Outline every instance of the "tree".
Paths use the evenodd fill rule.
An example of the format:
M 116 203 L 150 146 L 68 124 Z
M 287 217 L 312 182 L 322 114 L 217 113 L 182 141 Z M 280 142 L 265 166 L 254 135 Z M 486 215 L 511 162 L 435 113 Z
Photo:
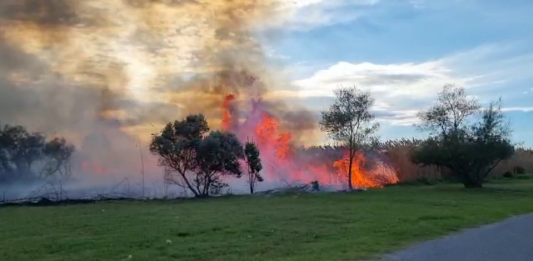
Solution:
M 46 137 L 40 133 L 30 133 L 22 126 L 15 126 L 5 125 L 0 130 L 0 179 L 4 182 L 17 182 L 32 179 L 53 177 L 58 172 L 62 178 L 68 173 L 70 176 L 70 159 L 75 149 L 73 145 L 67 143 L 64 138 L 55 138 L 46 142 Z
M 348 158 L 349 162 L 348 175 L 348 185 L 350 190 L 353 190 L 352 179 L 352 168 L 356 154 L 365 147 L 375 141 L 372 135 L 376 132 L 379 127 L 379 123 L 373 122 L 375 116 L 370 110 L 374 103 L 374 100 L 369 92 L 364 92 L 354 87 L 350 88 L 343 88 L 337 89 L 334 93 L 336 97 L 333 105 L 326 111 L 322 112 L 322 118 L 320 123 L 322 130 L 327 132 L 333 139 L 340 142 L 348 148 L 349 157 Z
M 258 148 L 255 143 L 251 142 L 246 142 L 244 150 L 245 160 L 247 168 L 248 182 L 251 194 L 253 194 L 255 190 L 255 186 L 257 182 L 263 182 L 263 178 L 259 173 L 262 169 L 262 164 L 260 158 L 260 152 Z
M 172 123 L 168 123 L 159 134 L 153 135 L 150 145 L 150 151 L 159 156 L 159 165 L 165 167 L 166 172 L 165 176 L 166 182 L 180 186 L 187 189 L 193 193 L 195 197 L 205 197 L 218 192 L 227 185 L 223 182 L 222 177 L 230 175 L 240 177 L 241 171 L 239 162 L 244 156 L 242 146 L 235 136 L 231 133 L 215 131 L 206 136 L 209 131 L 208 123 L 203 115 L 189 115 L 183 120 Z
M 467 188 L 478 188 L 482 187 L 483 182 L 490 172 L 499 162 L 512 156 L 515 150 L 510 140 L 510 129 L 501 110 L 501 101 L 491 102 L 486 109 L 482 109 L 477 100 L 466 95 L 464 88 L 459 88 L 452 85 L 446 85 L 440 93 L 436 104 L 427 110 L 418 113 L 421 123 L 418 127 L 422 130 L 430 130 L 431 136 L 414 151 L 412 158 L 413 162 L 422 165 L 434 165 L 450 169 L 455 177 L 459 179 Z
M 193 172 L 196 170 L 196 149 L 204 136 L 209 130 L 207 122 L 203 115 L 190 115 L 183 120 L 172 123 L 168 123 L 159 134 L 153 135 L 150 145 L 150 151 L 159 156 L 158 162 L 160 166 L 165 167 L 166 171 L 165 180 L 170 183 L 189 189 L 196 197 L 200 197 L 200 191 L 198 191 L 192 182 L 195 176 Z
M 71 170 L 70 161 L 71 157 L 75 150 L 75 147 L 67 142 L 64 138 L 56 137 L 45 144 L 43 151 L 44 154 L 47 159 L 41 172 L 41 175 L 48 176 L 58 173 L 61 179 L 68 180 L 72 174 Z
M 201 196 L 208 196 L 211 194 L 219 194 L 221 190 L 228 185 L 222 181 L 222 176 L 234 176 L 239 178 L 242 174 L 241 168 L 239 160 L 244 158 L 244 152 L 241 144 L 234 134 L 227 132 L 222 132 L 216 131 L 209 134 L 199 145 L 197 149 L 196 159 L 197 165 L 197 175 L 195 180 L 196 188 L 200 193 Z
M 459 134 L 468 128 L 470 121 L 474 115 L 478 114 L 481 107 L 475 98 L 467 96 L 464 88 L 459 88 L 449 84 L 444 86 L 442 91 L 438 95 L 437 103 L 425 111 L 420 111 L 417 115 L 420 119 L 422 123 L 416 126 L 421 130 L 428 131 L 433 135 L 439 135 L 443 137 L 449 137 L 452 135 Z

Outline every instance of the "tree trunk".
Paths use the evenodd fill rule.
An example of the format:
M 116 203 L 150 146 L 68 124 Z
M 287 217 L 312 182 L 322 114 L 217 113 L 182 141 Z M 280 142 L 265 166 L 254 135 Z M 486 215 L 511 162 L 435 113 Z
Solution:
M 251 180 L 249 186 L 250 184 L 250 194 L 254 194 L 254 182 L 252 181 Z
M 178 170 L 178 172 L 184 181 L 185 181 L 186 185 L 190 191 L 194 194 L 195 197 L 199 197 L 199 191 L 196 191 L 195 189 L 189 181 L 186 176 L 185 172 L 182 172 Z M 176 167 L 175 169 L 177 170 Z
M 483 178 L 478 178 L 478 176 L 473 177 L 467 174 L 465 176 L 463 180 L 464 187 L 467 188 L 483 188 Z
M 351 152 L 350 153 L 349 165 L 348 176 L 348 183 L 349 191 L 351 191 L 353 190 L 353 186 L 351 180 L 352 182 L 352 170 L 353 160 L 354 156 L 352 155 L 355 153 Z

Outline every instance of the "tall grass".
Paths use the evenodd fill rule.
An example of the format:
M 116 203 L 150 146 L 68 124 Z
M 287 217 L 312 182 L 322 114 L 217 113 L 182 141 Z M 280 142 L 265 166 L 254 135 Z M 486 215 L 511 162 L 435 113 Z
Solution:
M 410 182 L 423 179 L 426 180 L 436 180 L 445 178 L 450 176 L 450 171 L 447 169 L 434 166 L 429 166 L 423 167 L 413 163 L 412 164 L 411 157 L 413 150 L 420 146 L 422 140 L 411 139 L 403 139 L 399 140 L 393 140 L 385 142 L 383 145 L 390 163 L 396 171 L 401 182 Z M 502 176 L 506 171 L 513 172 L 514 167 L 522 167 L 529 173 L 533 173 L 533 150 L 524 148 L 517 148 L 515 153 L 510 159 L 502 161 L 491 171 L 490 175 L 495 177 Z
M 526 173 L 533 173 L 533 150 L 524 148 L 517 148 L 515 154 L 508 160 L 503 161 L 498 164 L 491 173 L 491 175 L 501 175 L 507 171 L 512 172 L 514 168 L 519 166 L 525 169 Z

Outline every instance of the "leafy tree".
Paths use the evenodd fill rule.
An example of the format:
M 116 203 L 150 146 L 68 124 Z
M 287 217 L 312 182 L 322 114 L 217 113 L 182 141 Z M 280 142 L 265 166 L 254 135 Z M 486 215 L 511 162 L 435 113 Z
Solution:
M 197 190 L 195 184 L 192 183 L 195 178 L 194 172 L 196 169 L 196 149 L 204 136 L 209 130 L 207 122 L 203 115 L 190 115 L 183 120 L 172 123 L 168 123 L 163 129 L 160 134 L 153 135 L 150 145 L 150 151 L 159 156 L 158 164 L 164 167 L 167 171 L 165 178 L 167 182 L 189 189 L 196 197 L 200 197 L 200 191 Z
M 430 138 L 421 144 L 420 148 L 414 151 L 412 159 L 414 163 L 425 165 L 434 165 L 448 168 L 467 188 L 478 188 L 482 187 L 483 182 L 493 168 L 502 160 L 510 158 L 514 152 L 514 148 L 510 140 L 510 129 L 501 110 L 501 100 L 490 103 L 486 109 L 482 109 L 477 100 L 466 95 L 464 88 L 460 88 L 447 84 L 439 94 L 438 103 L 426 111 L 422 111 L 418 114 L 421 121 L 419 127 L 423 130 L 428 130 L 432 132 Z
M 222 176 L 234 176 L 240 178 L 242 173 L 239 159 L 244 158 L 244 152 L 241 144 L 234 134 L 227 132 L 222 132 L 216 131 L 210 133 L 199 145 L 196 152 L 197 174 L 194 182 L 201 196 L 209 196 L 209 194 L 217 194 L 228 185 L 222 181 Z
M 0 179 L 6 182 L 15 182 L 29 179 L 44 178 L 51 177 L 58 173 L 63 177 L 70 174 L 70 159 L 75 149 L 73 145 L 68 144 L 64 138 L 55 138 L 47 142 L 45 136 L 40 133 L 31 133 L 21 126 L 15 126 L 5 125 L 0 130 Z
M 255 143 L 251 142 L 247 142 L 245 145 L 244 151 L 246 166 L 247 166 L 248 182 L 251 194 L 253 194 L 255 190 L 255 186 L 257 182 L 263 182 L 263 178 L 259 173 L 262 169 L 262 164 L 260 158 L 260 152 L 258 148 Z
M 320 123 L 323 131 L 326 131 L 333 139 L 342 143 L 342 145 L 347 147 L 349 154 L 348 184 L 351 191 L 353 189 L 352 182 L 352 167 L 354 162 L 354 158 L 358 152 L 368 145 L 372 144 L 375 140 L 372 135 L 376 132 L 379 127 L 379 123 L 373 122 L 375 116 L 370 110 L 374 103 L 374 100 L 369 92 L 364 92 L 354 87 L 350 88 L 341 88 L 334 91 L 336 97 L 333 105 L 326 111 L 322 112 L 322 118 Z
M 168 123 L 159 134 L 153 135 L 150 146 L 150 151 L 159 156 L 159 165 L 163 166 L 167 170 L 165 177 L 167 182 L 186 188 L 193 193 L 195 197 L 205 197 L 218 192 L 227 185 L 222 181 L 222 177 L 229 175 L 240 177 L 241 173 L 239 162 L 244 156 L 242 146 L 233 134 L 215 131 L 206 136 L 209 131 L 208 123 L 203 115 L 189 115 L 183 120 L 172 123 Z

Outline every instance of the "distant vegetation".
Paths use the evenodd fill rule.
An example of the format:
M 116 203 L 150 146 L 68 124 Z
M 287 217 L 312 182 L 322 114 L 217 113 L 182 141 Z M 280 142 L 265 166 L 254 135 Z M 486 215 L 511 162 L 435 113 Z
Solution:
M 429 131 L 430 135 L 425 140 L 407 139 L 378 142 L 373 135 L 378 127 L 370 110 L 374 100 L 369 93 L 353 88 L 342 88 L 336 91 L 336 100 L 328 110 L 323 112 L 321 124 L 324 131 L 342 143 L 339 147 L 322 146 L 298 148 L 311 157 L 317 155 L 332 162 L 343 156 L 343 151 L 350 151 L 351 156 L 364 150 L 374 150 L 385 156 L 387 162 L 396 172 L 401 182 L 431 184 L 444 180 L 463 183 L 467 187 L 481 187 L 489 177 L 515 178 L 528 173 L 533 173 L 533 150 L 516 147 L 511 142 L 511 132 L 501 110 L 501 100 L 489 104 L 486 108 L 482 108 L 476 100 L 468 97 L 463 88 L 445 85 L 434 106 L 419 113 L 421 124 L 417 126 L 423 131 Z M 263 181 L 260 151 L 254 143 L 241 144 L 234 134 L 227 132 L 211 131 L 203 115 L 189 115 L 183 119 L 169 123 L 158 133 L 153 136 L 150 145 L 150 151 L 159 157 L 159 164 L 166 170 L 165 181 L 183 187 L 196 197 L 205 197 L 216 194 L 221 194 L 228 185 L 222 181 L 224 176 L 239 178 L 244 175 L 251 194 L 255 192 L 257 182 Z M 48 138 L 40 133 L 31 133 L 22 126 L 0 125 L 0 185 L 6 185 L 55 179 L 67 180 L 73 173 L 69 162 L 76 148 L 61 137 Z
M 22 126 L 16 126 L 4 125 L 0 127 L 0 185 L 42 180 L 46 178 L 55 178 L 68 179 L 72 173 L 70 163 L 70 159 L 75 149 L 73 145 L 70 144 L 63 138 L 58 137 L 50 139 L 40 133 L 30 133 Z

